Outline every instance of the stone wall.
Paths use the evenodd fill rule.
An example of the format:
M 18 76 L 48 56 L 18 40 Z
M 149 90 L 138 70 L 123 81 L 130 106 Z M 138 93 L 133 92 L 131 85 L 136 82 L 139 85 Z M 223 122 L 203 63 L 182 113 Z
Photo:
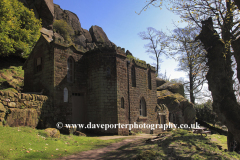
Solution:
M 23 67 L 24 71 L 24 92 L 41 92 L 43 88 L 44 89 L 43 94 L 48 96 L 53 95 L 54 87 L 53 89 L 54 75 L 54 67 L 53 62 L 54 64 L 53 57 L 53 48 L 45 38 L 42 35 L 36 44 L 31 54 L 27 60 L 26 61 Z M 37 66 L 36 62 L 38 58 L 41 58 L 42 62 L 42 67 L 41 71 L 37 71 Z
M 148 88 L 148 72 L 150 68 L 147 64 L 141 63 L 137 61 L 132 60 L 130 64 L 129 70 L 130 84 L 130 110 L 131 108 L 130 115 L 131 118 L 130 121 L 132 123 L 136 122 L 138 124 L 145 124 L 143 123 L 150 124 L 157 124 L 158 120 L 158 116 L 156 110 L 155 110 L 157 102 L 156 101 L 157 97 L 156 92 L 156 77 L 155 70 L 152 69 L 150 72 L 151 74 L 151 89 Z M 147 111 L 146 117 L 140 116 L 140 99 L 143 97 L 145 99 L 146 105 L 146 113 Z M 136 87 L 132 87 L 131 70 L 132 65 L 136 66 L 135 67 L 136 79 Z M 145 128 L 147 129 L 133 129 L 134 132 L 141 132 L 150 133 L 150 129 Z
M 52 111 L 52 107 L 47 96 L 32 94 L 16 93 L 12 92 L 0 91 L 0 125 L 7 125 L 12 127 L 21 126 L 37 127 L 38 123 L 44 119 L 41 118 L 45 117 L 46 118 L 52 115 L 50 115 Z M 49 122 L 45 122 L 43 123 L 47 123 Z
M 54 46 L 54 64 L 51 65 L 54 66 L 54 94 L 53 92 L 54 98 L 54 105 L 57 116 L 55 118 L 56 121 L 60 121 L 64 123 L 72 123 L 72 99 L 73 93 L 81 94 L 85 94 L 86 82 L 86 76 L 84 72 L 84 64 L 80 63 L 83 62 L 80 60 L 83 55 L 83 53 L 75 49 L 74 46 L 69 46 L 69 47 L 62 44 L 55 43 Z M 67 77 L 67 71 L 68 65 L 67 67 L 68 59 L 69 57 L 73 59 L 74 63 L 74 67 L 73 82 L 68 82 Z M 68 92 L 68 102 L 64 102 L 63 100 L 64 96 L 64 88 L 67 88 Z
M 128 76 L 129 72 L 128 68 L 129 66 L 128 62 L 129 60 L 120 52 L 119 54 L 123 56 L 118 56 L 116 61 L 117 69 L 116 67 L 117 75 L 117 107 L 118 111 L 117 114 L 118 118 L 118 122 L 122 124 L 129 124 L 129 98 L 131 97 L 128 97 L 128 78 L 130 79 L 131 77 L 129 74 L 129 78 Z M 119 128 L 118 130 L 118 134 L 124 135 L 128 135 L 129 133 L 129 129 L 127 128 Z M 129 81 L 129 86 L 130 84 L 130 80 Z M 123 101 L 122 99 L 123 97 Z
M 86 62 L 87 78 L 88 79 L 87 84 L 87 111 L 88 121 L 97 124 L 118 124 L 117 109 L 117 94 L 116 59 L 116 54 L 114 50 L 110 48 L 109 49 L 105 48 L 106 49 L 91 51 L 93 52 L 88 52 L 85 58 Z M 117 129 L 110 129 L 106 131 L 103 129 L 99 130 L 97 129 L 93 132 L 101 133 L 118 134 Z

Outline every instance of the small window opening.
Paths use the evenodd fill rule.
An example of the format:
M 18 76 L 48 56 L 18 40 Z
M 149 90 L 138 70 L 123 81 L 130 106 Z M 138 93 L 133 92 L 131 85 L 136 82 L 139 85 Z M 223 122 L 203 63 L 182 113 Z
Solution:
M 64 91 L 64 102 L 68 102 L 68 90 L 65 86 Z
M 107 77 L 110 77 L 111 73 L 111 71 L 110 67 L 107 67 L 106 74 L 107 72 Z
M 122 96 L 121 101 L 121 108 L 124 108 L 124 98 Z
M 132 87 L 136 87 L 136 79 L 135 66 L 132 66 L 131 71 Z
M 74 76 L 73 78 L 74 74 L 74 61 L 72 57 L 70 57 L 68 58 L 67 67 L 67 78 L 68 82 L 73 82 Z
M 36 68 L 37 72 L 43 71 L 42 70 L 42 57 L 38 57 L 40 58 L 37 58 L 36 63 Z
M 148 87 L 151 91 L 152 88 L 151 79 L 151 70 L 149 68 L 148 75 Z
M 146 103 L 143 97 L 142 97 L 140 101 L 140 116 L 142 116 L 146 117 L 147 113 L 146 112 Z

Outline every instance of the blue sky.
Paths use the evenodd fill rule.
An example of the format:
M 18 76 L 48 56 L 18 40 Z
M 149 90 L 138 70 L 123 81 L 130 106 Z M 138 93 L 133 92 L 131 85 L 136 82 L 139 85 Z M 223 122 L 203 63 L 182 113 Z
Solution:
M 145 44 L 149 43 L 147 40 L 142 40 L 138 34 L 140 32 L 147 31 L 147 27 L 152 27 L 158 30 L 161 30 L 168 33 L 167 29 L 172 30 L 174 29 L 173 21 L 177 22 L 180 20 L 179 16 L 175 15 L 164 7 L 162 9 L 151 6 L 147 11 L 144 11 L 139 15 L 134 12 L 140 12 L 142 8 L 146 5 L 146 0 L 66 0 L 54 0 L 54 3 L 60 5 L 61 8 L 65 10 L 69 10 L 75 13 L 79 18 L 82 28 L 89 30 L 92 25 L 96 25 L 100 26 L 104 30 L 108 37 L 110 41 L 123 48 L 130 51 L 134 56 L 140 59 L 145 61 L 150 64 L 152 64 L 155 62 L 149 56 L 144 47 Z M 160 73 L 163 73 L 167 72 L 167 76 L 173 79 L 182 77 L 186 78 L 186 73 L 182 72 L 174 71 L 177 66 L 178 62 L 172 59 L 166 59 L 164 55 L 162 55 L 163 62 L 160 65 Z

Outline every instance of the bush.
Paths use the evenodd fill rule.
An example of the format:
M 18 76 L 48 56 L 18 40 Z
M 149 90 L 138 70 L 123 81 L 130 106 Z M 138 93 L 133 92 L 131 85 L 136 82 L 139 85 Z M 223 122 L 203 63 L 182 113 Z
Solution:
M 60 20 L 55 20 L 53 24 L 53 28 L 55 32 L 56 32 L 62 36 L 63 36 L 64 39 L 70 43 L 71 41 L 71 36 L 74 35 L 74 31 L 71 26 L 68 25 L 67 22 L 62 19 Z
M 207 101 L 206 103 L 195 105 L 196 115 L 197 118 L 206 122 L 211 123 L 215 125 L 215 124 L 218 120 L 217 119 L 217 114 L 213 111 L 212 102 L 211 100 Z

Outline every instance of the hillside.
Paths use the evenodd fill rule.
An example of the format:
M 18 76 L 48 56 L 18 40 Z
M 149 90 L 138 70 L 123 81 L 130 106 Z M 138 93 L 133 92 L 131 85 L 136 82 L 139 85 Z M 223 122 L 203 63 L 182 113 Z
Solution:
M 11 56 L 9 57 L 1 57 L 0 60 L 0 90 L 10 90 L 16 92 L 21 92 L 23 89 L 24 72 L 22 69 L 25 59 L 17 57 Z

